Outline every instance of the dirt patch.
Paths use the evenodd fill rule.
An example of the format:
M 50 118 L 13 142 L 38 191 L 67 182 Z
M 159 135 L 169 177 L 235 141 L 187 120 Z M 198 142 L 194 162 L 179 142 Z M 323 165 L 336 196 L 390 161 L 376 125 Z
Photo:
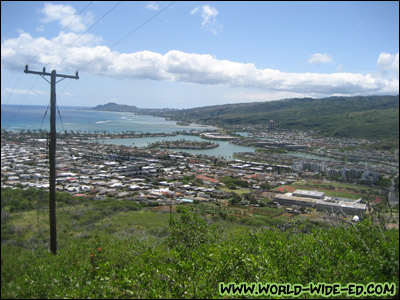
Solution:
M 387 229 L 391 229 L 396 228 L 394 229 L 399 229 L 399 224 L 395 224 L 391 223 L 387 225 Z
M 152 210 L 155 211 L 159 212 L 168 213 L 170 212 L 170 206 L 156 206 L 158 207 L 153 207 Z M 171 211 L 174 212 L 176 212 L 176 205 L 172 205 L 171 207 Z
M 225 206 L 228 206 L 229 204 L 229 200 L 218 200 L 217 202 Z
M 291 186 L 280 186 L 282 187 L 278 187 L 276 190 L 280 192 L 284 192 L 284 193 L 296 191 L 294 190 L 298 189 Z
M 282 217 L 287 218 L 291 218 L 295 215 L 293 214 L 287 213 L 283 213 L 278 215 L 277 215 L 273 217 L 272 218 L 274 219 Z
M 373 203 L 376 204 L 374 203 L 379 203 L 383 201 L 383 199 L 379 197 L 376 197 L 374 201 L 371 202 Z

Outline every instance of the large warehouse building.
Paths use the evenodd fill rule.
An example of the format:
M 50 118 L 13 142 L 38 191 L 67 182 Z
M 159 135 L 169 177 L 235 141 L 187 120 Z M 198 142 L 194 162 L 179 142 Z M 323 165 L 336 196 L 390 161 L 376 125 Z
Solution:
M 324 192 L 313 191 L 303 190 L 297 190 L 292 193 L 293 196 L 302 197 L 304 197 L 316 199 L 324 199 L 325 194 L 324 193 Z
M 367 209 L 367 203 L 361 203 L 361 199 L 357 200 L 347 199 L 343 198 L 339 198 L 325 197 L 324 192 L 313 191 L 297 190 L 292 193 L 280 194 L 276 196 L 272 199 L 282 205 L 289 206 L 296 205 L 298 206 L 315 208 L 319 211 L 323 211 L 338 212 L 342 211 L 346 214 L 357 215 L 361 215 L 365 213 Z

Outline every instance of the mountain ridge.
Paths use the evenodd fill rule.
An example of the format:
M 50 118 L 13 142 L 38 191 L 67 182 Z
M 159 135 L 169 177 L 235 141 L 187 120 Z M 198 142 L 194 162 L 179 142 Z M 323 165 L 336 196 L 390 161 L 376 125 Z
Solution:
M 311 98 L 295 98 L 272 101 L 217 105 L 185 109 L 141 109 L 134 106 L 116 104 L 112 102 L 105 105 L 98 105 L 94 110 L 129 111 L 141 114 L 150 114 L 178 121 L 199 123 L 217 126 L 246 125 L 266 125 L 270 119 L 275 121 L 276 128 L 286 129 L 315 130 L 322 135 L 326 136 L 373 139 L 399 139 L 399 95 L 394 96 L 368 96 Z

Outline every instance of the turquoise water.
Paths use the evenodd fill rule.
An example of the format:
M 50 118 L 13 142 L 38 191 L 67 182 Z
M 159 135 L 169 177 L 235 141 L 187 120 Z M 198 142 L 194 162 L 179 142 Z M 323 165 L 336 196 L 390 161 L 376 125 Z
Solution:
M 189 126 L 178 126 L 175 121 L 169 121 L 164 118 L 145 115 L 136 115 L 132 113 L 120 112 L 108 112 L 85 110 L 81 107 L 59 107 L 57 114 L 57 131 L 68 130 L 81 131 L 85 132 L 104 131 L 111 133 L 133 131 L 139 133 L 169 133 L 182 131 L 216 129 L 215 127 L 192 124 Z M 28 130 L 41 129 L 49 131 L 49 111 L 46 106 L 33 106 L 1 105 L 1 125 L 2 129 L 11 130 L 19 130 L 23 129 Z M 197 136 L 178 135 L 169 137 L 154 137 L 123 139 L 109 139 L 99 140 L 100 143 L 109 143 L 111 144 L 144 147 L 153 142 L 165 140 L 177 140 L 182 139 L 198 141 L 203 139 Z M 205 150 L 195 150 L 181 149 L 185 152 L 195 154 L 203 154 L 213 156 L 220 156 L 231 160 L 234 152 L 254 151 L 254 148 L 230 144 L 225 141 L 212 141 L 220 144 L 217 148 Z M 181 151 L 177 149 L 172 151 Z
M 198 136 L 178 135 L 177 136 L 163 137 L 153 137 L 137 138 L 115 139 L 102 139 L 98 140 L 99 143 L 130 146 L 143 147 L 149 146 L 148 144 L 160 141 L 166 140 L 170 141 L 183 139 L 193 141 L 205 141 Z M 201 150 L 178 149 L 170 150 L 168 151 L 182 151 L 187 153 L 196 154 L 202 154 L 212 156 L 219 156 L 228 159 L 233 159 L 233 153 L 238 152 L 253 152 L 256 150 L 250 147 L 242 146 L 231 144 L 226 141 L 211 141 L 214 143 L 218 143 L 219 147 L 213 149 Z
M 247 133 L 249 132 L 235 132 L 233 133 L 244 137 L 250 137 L 252 136 Z
M 59 107 L 57 114 L 57 118 L 56 131 L 68 130 L 81 131 L 92 131 L 121 132 L 132 131 L 140 133 L 169 133 L 179 131 L 192 130 L 211 129 L 214 127 L 208 127 L 196 124 L 188 126 L 178 126 L 175 121 L 168 121 L 164 118 L 145 115 L 136 115 L 132 113 L 118 112 L 108 112 L 83 110 L 83 107 Z M 46 106 L 35 106 L 1 105 L 1 128 L 6 130 L 37 129 L 49 130 L 49 118 L 50 112 Z

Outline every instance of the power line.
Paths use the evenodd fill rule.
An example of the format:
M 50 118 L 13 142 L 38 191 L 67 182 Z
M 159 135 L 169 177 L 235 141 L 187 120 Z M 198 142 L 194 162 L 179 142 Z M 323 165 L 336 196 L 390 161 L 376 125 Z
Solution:
M 95 1 L 90 1 L 79 13 L 79 14 L 74 17 L 67 25 L 62 28 L 59 34 L 57 35 L 59 35 L 65 31 L 90 5 Z M 4 105 L 6 105 L 14 94 L 14 90 L 15 91 L 22 76 L 22 74 L 21 73 L 19 77 L 17 80 L 6 101 Z M 32 61 L 36 59 L 43 51 L 49 47 L 47 44 L 46 46 L 41 49 L 38 54 L 37 54 L 30 59 L 27 64 L 29 65 Z M 34 84 L 31 88 L 27 95 L 24 99 L 22 104 L 19 105 L 22 106 L 24 102 L 25 102 L 31 91 L 37 83 L 37 78 Z M 14 115 L 12 119 L 16 116 Z M 16 112 L 19 112 L 19 108 L 18 111 Z
M 167 9 L 175 3 L 178 1 L 174 1 L 159 11 L 157 12 L 149 18 L 139 25 L 125 35 L 116 42 L 109 47 L 109 49 L 113 49 L 113 48 L 124 40 L 129 36 L 151 21 Z M 81 71 L 94 61 L 90 61 L 80 67 L 76 68 L 79 70 L 77 71 Z M 68 82 L 61 91 L 62 93 L 69 84 L 70 82 Z M 121 0 L 118 4 L 121 2 L 122 2 Z
M 149 18 L 139 25 L 125 35 L 116 42 L 109 47 L 109 49 L 113 49 L 113 48 L 124 40 L 129 36 L 140 29 L 142 27 L 148 23 L 159 15 L 171 6 L 178 1 L 174 1 L 159 11 L 157 12 Z M 90 61 L 78 68 L 79 71 L 81 71 L 85 68 L 90 64 L 93 62 L 91 61 Z
M 11 124 L 13 122 L 15 117 L 19 112 L 21 108 L 31 93 L 38 80 L 38 77 L 34 82 L 30 89 L 26 94 L 21 104 L 18 106 L 17 111 L 16 110 L 11 118 L 10 123 Z M 18 81 L 19 83 L 19 78 Z M 13 90 L 12 93 L 14 92 Z
M 74 17 L 66 26 L 64 26 L 58 35 L 58 36 L 64 32 L 83 12 L 84 11 L 94 2 L 92 1 L 84 7 L 79 14 Z M 35 59 L 46 49 L 50 46 L 46 45 L 43 49 L 27 63 L 28 65 Z
M 130 35 L 138 30 L 153 19 L 155 18 L 171 6 L 178 1 L 174 1 L 172 2 L 161 10 L 156 13 L 144 22 L 138 26 L 128 33 L 123 37 L 111 46 L 110 49 L 111 49 L 128 37 Z
M 63 53 L 70 47 L 75 44 L 78 40 L 92 28 L 105 17 L 113 10 L 119 5 L 120 5 L 122 1 L 120 1 L 116 4 L 110 9 L 100 18 L 85 31 L 81 34 L 78 37 L 78 38 L 67 46 L 60 52 L 59 52 L 57 56 L 59 56 Z
M 80 34 L 76 40 L 67 46 L 65 46 L 63 50 L 56 56 L 59 56 L 64 52 L 70 47 L 74 44 L 86 33 L 92 28 L 99 22 L 103 19 L 123 1 L 120 1 L 111 8 L 101 17 L 87 29 L 84 33 Z M 62 34 L 82 13 L 95 1 L 90 1 L 79 13 L 78 15 L 77 15 L 60 31 L 58 35 Z M 16 88 L 22 76 L 22 73 L 17 80 L 8 98 L 7 99 L 5 104 L 7 104 L 13 95 Z M 28 61 L 28 65 L 38 57 L 43 51 L 49 47 L 49 45 L 46 45 L 46 46 L 42 48 L 39 52 L 39 53 L 34 56 Z M 44 66 L 47 66 L 53 62 L 49 63 Z M 31 90 L 32 90 L 34 86 L 32 86 Z M 26 99 L 25 97 L 24 101 L 24 103 Z M 35 84 L 37 81 L 36 79 Z
M 88 4 L 83 8 L 79 14 L 75 16 L 75 18 L 71 20 L 71 22 L 66 25 L 61 31 L 62 32 L 64 32 L 66 28 L 68 28 L 69 25 L 72 24 L 73 21 L 75 21 L 75 19 L 83 13 L 83 11 L 87 9 L 87 7 L 89 7 L 93 2 L 94 1 L 90 1 L 89 4 Z
M 59 56 L 74 44 L 85 34 L 92 28 L 108 15 L 112 11 L 124 1 L 120 1 L 117 3 L 112 7 L 104 14 L 94 23 L 84 32 L 78 36 L 78 38 L 67 46 L 60 52 L 56 55 Z M 61 93 L 64 91 L 69 84 L 71 82 L 68 82 L 61 91 Z M 77 68 L 78 72 L 79 71 L 83 68 Z M 50 64 L 49 62 L 46 66 Z
M 22 75 L 21 73 L 15 84 L 9 95 L 6 100 L 4 104 L 5 105 L 7 105 L 8 102 L 13 95 L 16 88 L 19 82 L 22 77 Z
M 71 150 L 71 146 L 69 142 L 69 137 L 67 131 L 68 130 L 65 130 L 64 124 L 59 108 L 58 104 L 57 106 L 57 109 L 61 123 L 63 130 L 65 134 L 65 142 L 66 140 L 68 150 L 74 167 L 74 171 L 76 171 L 78 169 L 75 163 L 75 161 Z M 78 180 L 80 185 L 81 183 L 81 179 L 79 175 Z

